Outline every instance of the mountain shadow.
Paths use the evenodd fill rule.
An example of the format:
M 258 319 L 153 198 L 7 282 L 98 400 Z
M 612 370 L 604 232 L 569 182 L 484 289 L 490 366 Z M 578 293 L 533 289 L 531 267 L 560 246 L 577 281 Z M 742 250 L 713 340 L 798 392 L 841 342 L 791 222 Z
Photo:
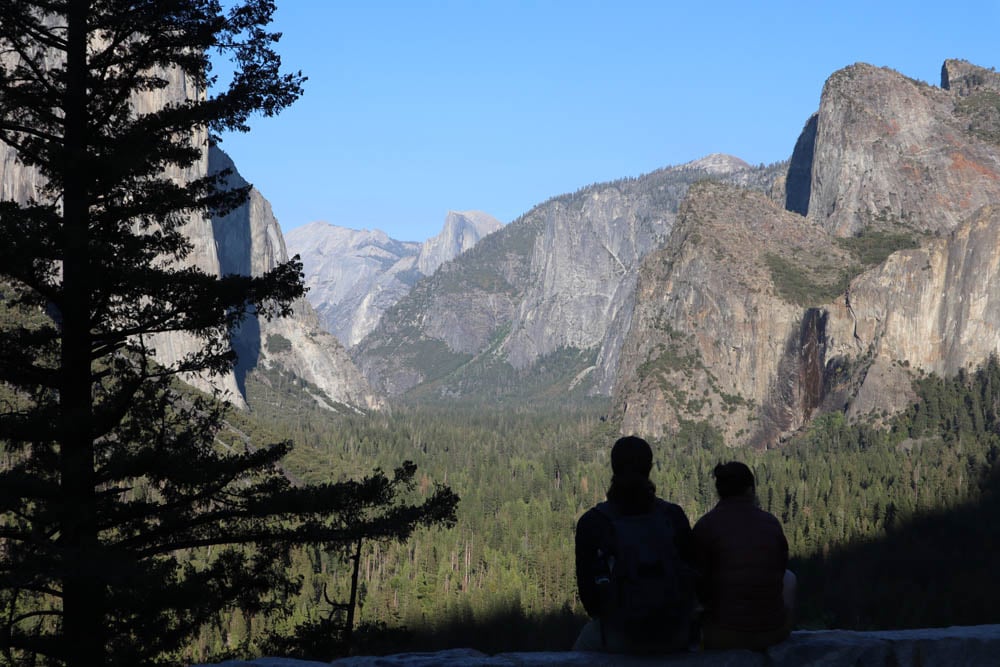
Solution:
M 882 539 L 845 545 L 807 558 L 795 559 L 791 567 L 797 572 L 799 583 L 799 626 L 813 628 L 825 627 L 858 630 L 890 629 L 988 624 L 1000 622 L 1000 582 L 996 577 L 996 557 L 1000 544 L 1000 471 L 996 467 L 982 482 L 978 502 L 966 504 L 956 509 L 920 515 L 902 525 L 893 522 Z
M 470 648 L 489 654 L 529 651 L 569 651 L 588 617 L 567 607 L 557 611 L 528 615 L 516 604 L 508 606 L 501 604 L 494 610 L 484 615 L 477 616 L 459 611 L 439 622 L 411 628 L 361 627 L 356 633 L 358 642 L 351 652 L 357 655 L 384 655 L 406 652 L 428 652 L 459 648 Z
M 805 216 L 808 212 L 811 189 L 812 170 L 818 123 L 818 114 L 813 114 L 807 121 L 795 145 L 788 169 L 786 185 L 786 197 L 785 206 L 786 210 Z
M 980 501 L 950 511 L 925 514 L 892 528 L 883 539 L 851 543 L 809 557 L 793 559 L 791 567 L 799 575 L 797 629 L 835 628 L 860 631 L 989 624 L 1000 622 L 1000 582 L 994 577 L 1000 534 L 1000 472 L 985 479 Z M 517 651 L 568 651 L 587 618 L 579 611 L 563 610 L 528 616 L 518 605 L 500 606 L 484 616 L 458 612 L 438 621 L 412 628 L 360 627 L 354 652 L 363 656 L 415 651 L 436 651 L 458 647 L 475 649 L 489 654 Z
M 222 216 L 217 215 L 212 218 L 213 235 L 218 257 L 220 275 L 252 275 L 253 260 L 252 256 L 253 244 L 251 221 L 246 203 Z M 248 372 L 257 366 L 260 356 L 260 325 L 255 313 L 250 312 L 232 336 L 231 343 L 237 359 L 234 369 L 237 386 L 242 396 L 246 398 L 246 381 Z M 224 186 L 227 189 L 245 188 L 250 186 L 236 171 L 232 160 L 214 145 L 209 152 L 209 172 L 213 174 L 229 170 Z

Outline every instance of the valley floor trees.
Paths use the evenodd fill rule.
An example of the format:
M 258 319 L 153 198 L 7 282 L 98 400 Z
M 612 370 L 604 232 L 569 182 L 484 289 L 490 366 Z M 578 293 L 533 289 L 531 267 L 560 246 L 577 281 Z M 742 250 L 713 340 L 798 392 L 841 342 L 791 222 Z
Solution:
M 239 205 L 248 191 L 220 191 L 224 176 L 198 171 L 210 137 L 223 131 L 246 131 L 251 114 L 275 114 L 299 97 L 303 76 L 283 73 L 268 26 L 275 6 L 268 0 L 244 0 L 225 12 L 217 0 L 0 0 L 0 142 L 14 150 L 20 168 L 37 175 L 34 194 L 0 203 L 0 436 L 4 449 L 0 478 L 0 656 L 11 664 L 138 665 L 165 659 L 217 611 L 235 605 L 262 611 L 277 609 L 292 583 L 284 570 L 290 544 L 343 545 L 366 539 L 405 536 L 418 525 L 452 521 L 457 498 L 443 487 L 416 505 L 394 500 L 399 486 L 408 482 L 406 466 L 394 478 L 377 472 L 359 483 L 295 487 L 276 466 L 291 445 L 223 447 L 217 438 L 225 412 L 216 401 L 177 389 L 178 373 L 223 373 L 234 363 L 227 337 L 248 313 L 282 317 L 302 292 L 300 264 L 294 260 L 260 277 L 214 275 L 194 266 L 184 226 Z M 158 334 L 185 332 L 198 344 L 172 364 L 157 364 L 152 357 Z M 230 84 L 211 93 L 210 52 L 226 53 L 236 68 Z M 194 93 L 172 95 L 175 84 Z

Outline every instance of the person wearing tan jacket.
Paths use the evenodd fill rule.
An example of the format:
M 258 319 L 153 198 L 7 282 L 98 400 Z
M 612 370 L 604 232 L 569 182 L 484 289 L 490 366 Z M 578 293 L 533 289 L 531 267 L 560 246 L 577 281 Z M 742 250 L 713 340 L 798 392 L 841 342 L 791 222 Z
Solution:
M 724 649 L 739 648 L 762 650 L 787 638 L 792 628 L 796 576 L 787 570 L 788 545 L 778 518 L 757 507 L 755 481 L 752 471 L 742 462 L 718 464 L 713 471 L 719 502 L 695 524 L 692 533 L 694 561 L 699 572 L 698 586 L 699 598 L 704 610 L 702 621 L 703 646 L 707 649 Z

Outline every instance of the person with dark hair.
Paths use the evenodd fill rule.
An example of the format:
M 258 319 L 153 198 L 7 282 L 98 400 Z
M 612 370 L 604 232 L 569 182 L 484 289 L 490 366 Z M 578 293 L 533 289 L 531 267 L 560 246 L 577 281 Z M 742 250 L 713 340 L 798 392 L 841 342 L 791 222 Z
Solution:
M 579 519 L 576 530 L 576 573 L 579 595 L 585 609 L 592 620 L 585 625 L 573 649 L 624 653 L 663 653 L 688 647 L 694 602 L 694 573 L 691 567 L 691 527 L 682 507 L 657 498 L 655 486 L 649 477 L 653 463 L 652 450 L 643 438 L 628 436 L 616 441 L 611 452 L 612 478 L 606 501 L 589 510 Z
M 692 533 L 695 562 L 699 568 L 698 594 L 704 609 L 702 620 L 703 647 L 707 649 L 726 649 L 739 648 L 762 650 L 787 638 L 792 628 L 795 588 L 795 576 L 787 570 L 788 545 L 778 518 L 757 507 L 755 479 L 752 472 L 744 463 L 734 461 L 716 466 L 713 471 L 719 502 L 696 523 Z

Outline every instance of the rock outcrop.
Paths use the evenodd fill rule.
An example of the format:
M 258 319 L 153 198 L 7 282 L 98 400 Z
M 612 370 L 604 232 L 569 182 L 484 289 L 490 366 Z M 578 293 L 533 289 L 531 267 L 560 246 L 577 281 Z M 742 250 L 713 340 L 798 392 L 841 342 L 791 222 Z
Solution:
M 502 223 L 490 215 L 480 211 L 466 211 L 462 212 L 448 211 L 441 233 L 421 244 L 415 267 L 425 276 L 433 274 L 440 266 L 473 247 L 485 236 L 502 228 Z
M 471 649 L 455 649 L 429 653 L 410 653 L 385 656 L 351 657 L 326 663 L 278 658 L 262 658 L 251 661 L 231 661 L 219 663 L 217 667 L 320 667 L 327 664 L 336 667 L 601 667 L 605 666 L 646 667 L 665 665 L 680 667 L 837 667 L 848 665 L 856 667 L 917 667 L 955 665 L 970 667 L 994 667 L 1000 652 L 1000 625 L 862 632 L 834 630 L 793 632 L 789 639 L 765 652 L 737 651 L 704 651 L 655 656 L 633 656 L 580 652 L 515 652 L 490 655 Z
M 1000 87 L 1000 75 L 965 62 L 948 60 L 942 68 L 941 88 L 934 88 L 887 69 L 856 64 L 832 75 L 824 88 L 816 125 L 807 216 L 836 236 L 861 235 L 860 243 L 873 232 L 912 233 L 921 247 L 892 253 L 884 262 L 854 279 L 844 294 L 826 307 L 831 359 L 851 359 L 856 366 L 856 388 L 850 397 L 849 416 L 901 409 L 911 401 L 910 381 L 913 370 L 948 375 L 976 365 L 1000 348 L 1000 312 L 996 311 L 1000 290 L 992 283 L 1000 257 Z
M 673 225 L 678 203 L 690 184 L 705 178 L 741 180 L 761 189 L 770 188 L 778 169 L 750 168 L 736 158 L 713 156 L 704 163 L 663 169 L 638 178 L 591 186 L 571 195 L 559 196 L 538 206 L 443 267 L 384 315 L 378 327 L 351 352 L 375 387 L 396 395 L 434 380 L 440 396 L 482 395 L 484 387 L 496 386 L 500 376 L 515 384 L 520 374 L 531 374 L 543 364 L 564 389 L 610 394 L 624 331 L 628 330 L 639 262 L 663 243 Z
M 944 237 L 926 240 L 921 248 L 896 252 L 881 265 L 854 279 L 845 297 L 831 305 L 831 310 L 840 316 L 831 319 L 831 335 L 842 340 L 854 337 L 853 349 L 868 355 L 879 374 L 868 372 L 849 411 L 851 416 L 884 410 L 894 411 L 907 405 L 906 395 L 895 391 L 908 385 L 910 369 L 942 375 L 953 375 L 961 369 L 971 369 L 1000 350 L 1000 206 L 999 199 L 997 204 L 982 207 Z M 897 381 L 888 381 L 888 376 L 897 376 Z
M 235 370 L 238 387 L 245 392 L 245 375 L 257 367 L 276 367 L 302 379 L 319 389 L 323 394 L 313 397 L 323 406 L 340 403 L 358 407 L 373 408 L 381 405 L 381 399 L 374 393 L 341 344 L 322 328 L 312 306 L 303 298 L 295 302 L 292 316 L 268 321 L 250 316 L 232 338 L 238 357 L 238 362 Z M 260 275 L 289 259 L 281 231 L 268 202 L 255 188 L 251 188 L 248 201 L 225 216 L 212 221 L 214 237 L 218 245 L 220 274 Z M 215 146 L 209 150 L 209 171 L 214 172 L 229 169 L 228 186 L 234 188 L 248 185 L 227 155 Z
M 978 95 L 994 95 L 996 91 L 974 89 L 976 95 L 963 97 L 958 93 L 909 79 L 894 71 L 858 63 L 833 74 L 824 86 L 818 115 L 811 173 L 808 216 L 837 236 L 855 235 L 865 230 L 902 225 L 919 232 L 947 233 L 980 207 L 997 201 L 1000 196 L 1000 155 L 996 143 L 985 141 L 981 133 L 970 129 L 969 117 Z
M 44 179 L 35 169 L 26 167 L 18 161 L 15 150 L 0 142 L 0 199 L 22 202 L 41 196 Z M 210 274 L 219 275 L 220 269 L 216 244 L 213 236 L 211 219 L 200 216 L 192 216 L 184 229 L 193 247 L 184 262 Z M 170 100 L 183 99 L 197 94 L 186 78 L 177 69 L 160 73 L 167 83 L 164 88 L 133 95 L 132 103 L 138 113 L 150 113 L 159 110 Z M 195 350 L 200 343 L 194 337 L 183 333 L 152 335 L 149 340 L 156 353 L 156 357 L 161 363 L 170 364 L 177 362 Z M 209 378 L 194 374 L 185 374 L 184 379 L 197 388 L 207 391 L 215 389 L 236 405 L 245 406 L 242 395 L 232 374 Z M 186 169 L 169 168 L 167 175 L 179 181 L 185 181 L 206 174 L 208 167 L 207 150 L 202 158 Z M 193 142 L 207 144 L 207 130 L 195 131 Z M 0 54 L 0 58 L 8 59 L 17 57 L 12 54 Z
M 1000 349 L 1000 289 L 995 279 L 1000 261 L 1000 139 L 985 108 L 1000 112 L 996 75 L 966 63 L 948 61 L 943 83 L 955 89 L 933 88 L 886 69 L 857 64 L 835 73 L 825 85 L 819 112 L 807 121 L 788 168 L 783 213 L 760 197 L 710 186 L 692 189 L 667 246 L 643 262 L 632 325 L 624 344 L 614 401 L 625 432 L 671 433 L 684 421 L 708 421 L 721 430 L 729 444 L 775 445 L 821 411 L 843 410 L 851 417 L 900 410 L 912 401 L 911 379 L 919 372 L 950 374 L 976 365 Z
M 985 91 L 1000 92 L 1000 74 L 993 69 L 987 69 L 963 60 L 950 59 L 945 61 L 942 67 L 941 78 L 941 88 L 955 93 L 960 97 L 966 97 L 979 92 Z
M 615 393 L 616 412 L 622 416 L 622 431 L 658 436 L 678 430 L 682 421 L 707 421 L 718 427 L 728 442 L 772 443 L 783 433 L 800 427 L 818 406 L 821 398 L 815 386 L 823 372 L 824 348 L 832 344 L 825 335 L 825 316 L 797 302 L 815 294 L 836 293 L 837 268 L 850 263 L 851 257 L 823 228 L 805 218 L 783 210 L 762 194 L 716 183 L 693 185 L 684 202 L 667 246 L 651 254 L 642 264 L 631 328 L 622 350 Z
M 300 256 L 304 268 L 307 299 L 316 311 L 324 328 L 350 348 L 377 324 L 382 312 L 408 293 L 417 276 L 413 266 L 419 244 L 396 241 L 380 231 L 354 230 L 336 226 L 323 222 L 313 222 L 289 231 L 286 238 L 290 251 Z
M 432 274 L 440 266 L 473 246 L 483 237 L 503 226 L 492 216 L 478 211 L 456 212 L 448 212 L 442 232 L 421 244 L 394 240 L 381 231 L 353 230 L 321 222 L 313 222 L 290 231 L 286 236 L 289 250 L 302 258 L 306 276 L 307 298 L 316 310 L 323 327 L 350 348 L 373 330 L 384 312 L 408 293 L 417 279 Z

